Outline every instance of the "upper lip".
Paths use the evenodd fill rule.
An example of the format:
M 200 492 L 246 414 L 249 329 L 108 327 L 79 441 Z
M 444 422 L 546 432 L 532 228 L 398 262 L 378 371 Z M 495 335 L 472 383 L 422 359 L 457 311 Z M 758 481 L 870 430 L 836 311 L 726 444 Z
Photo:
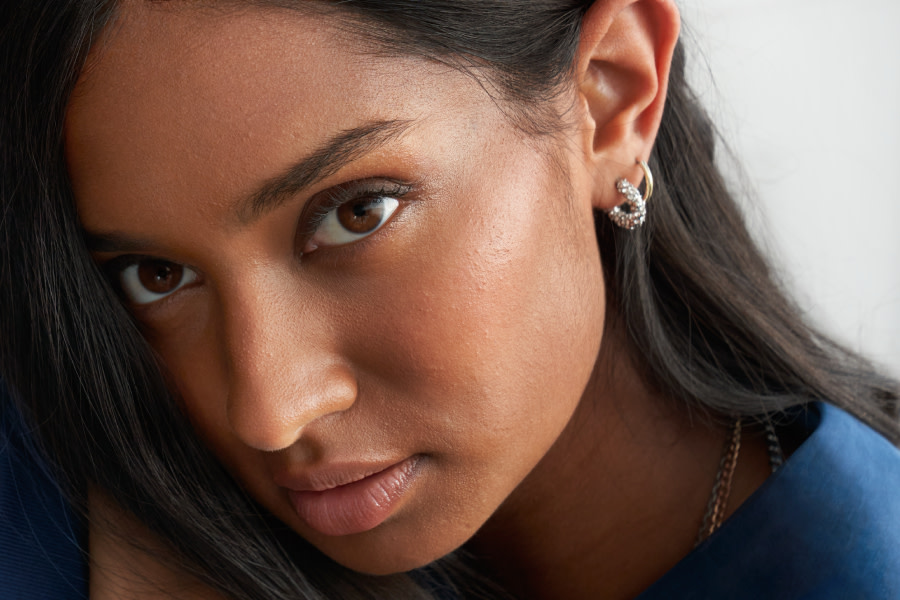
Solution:
M 389 460 L 354 462 L 331 463 L 301 470 L 287 471 L 276 473 L 273 478 L 275 484 L 286 489 L 300 492 L 307 491 L 320 492 L 346 485 L 359 481 L 386 470 L 411 458 Z

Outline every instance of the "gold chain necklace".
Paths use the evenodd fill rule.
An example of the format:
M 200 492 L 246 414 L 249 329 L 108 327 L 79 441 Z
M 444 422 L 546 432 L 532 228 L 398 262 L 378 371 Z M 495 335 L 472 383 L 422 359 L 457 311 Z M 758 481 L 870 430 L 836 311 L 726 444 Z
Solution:
M 741 446 L 742 419 L 738 417 L 733 424 L 730 437 L 721 458 L 715 480 L 696 542 L 695 547 L 711 536 L 723 523 L 735 473 Z M 772 474 L 784 463 L 783 451 L 771 420 L 765 419 L 765 429 L 769 461 Z
M 699 544 L 713 534 L 721 525 L 724 519 L 724 515 L 730 493 L 739 455 L 741 443 L 741 419 L 736 419 L 733 425 L 730 439 L 721 458 L 715 480 L 695 546 Z

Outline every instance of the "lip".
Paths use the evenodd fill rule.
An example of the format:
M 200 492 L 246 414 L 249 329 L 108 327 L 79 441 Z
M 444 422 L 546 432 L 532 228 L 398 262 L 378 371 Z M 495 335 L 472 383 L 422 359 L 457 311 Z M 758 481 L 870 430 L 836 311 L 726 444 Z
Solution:
M 329 536 L 341 536 L 364 532 L 375 528 L 389 518 L 400 505 L 406 492 L 418 473 L 421 456 L 416 455 L 389 465 L 365 464 L 335 466 L 302 476 L 293 478 L 285 484 L 275 481 L 286 488 L 294 510 L 303 522 L 312 529 Z

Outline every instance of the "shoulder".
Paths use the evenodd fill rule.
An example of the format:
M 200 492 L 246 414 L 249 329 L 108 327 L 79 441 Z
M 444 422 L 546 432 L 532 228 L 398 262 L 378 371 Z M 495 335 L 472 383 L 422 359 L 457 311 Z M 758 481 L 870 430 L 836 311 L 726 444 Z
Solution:
M 86 597 L 85 566 L 81 549 L 84 536 L 81 524 L 75 520 L 66 501 L 31 447 L 23 424 L 0 381 L 0 598 L 35 599 L 65 599 Z
M 816 403 L 805 416 L 813 432 L 782 467 L 713 535 L 641 596 L 641 600 L 660 598 L 793 598 L 816 599 L 900 597 L 900 506 L 900 452 L 882 437 L 844 411 Z

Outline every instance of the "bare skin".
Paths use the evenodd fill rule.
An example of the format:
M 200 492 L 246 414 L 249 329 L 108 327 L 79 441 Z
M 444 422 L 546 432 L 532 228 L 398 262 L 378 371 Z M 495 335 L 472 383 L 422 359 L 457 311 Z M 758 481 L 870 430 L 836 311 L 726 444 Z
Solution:
M 468 544 L 470 549 L 488 566 L 484 569 L 520 599 L 572 598 L 577 599 L 604 598 L 623 599 L 635 597 L 689 553 L 695 543 L 728 433 L 720 429 L 699 427 L 639 383 L 630 366 L 601 350 L 600 364 L 619 375 L 605 379 L 605 388 L 592 390 L 597 397 L 613 404 L 619 419 L 607 419 L 585 402 L 578 409 L 557 443 L 515 492 Z M 766 449 L 758 436 L 746 433 L 725 515 L 730 516 L 767 477 L 770 471 Z M 573 482 L 564 487 L 554 487 L 562 480 Z M 593 435 L 593 445 L 581 439 Z M 554 498 L 541 503 L 535 498 Z
M 669 0 L 616 0 L 595 4 L 586 18 L 571 91 L 558 101 L 567 126 L 561 139 L 536 139 L 515 127 L 473 78 L 413 57 L 372 57 L 321 18 L 288 11 L 206 12 L 189 4 L 125 2 L 120 18 L 98 46 L 75 94 L 67 120 L 67 157 L 82 222 L 96 253 L 172 376 L 196 430 L 236 479 L 266 508 L 334 560 L 359 571 L 378 574 L 415 569 L 469 542 L 490 575 L 524 598 L 629 598 L 638 593 L 691 550 L 714 477 L 726 432 L 689 422 L 639 380 L 626 343 L 603 306 L 604 282 L 594 231 L 594 214 L 619 204 L 615 179 L 642 177 L 634 159 L 649 156 L 661 118 L 671 53 L 678 33 L 678 13 Z M 101 529 L 91 529 L 92 597 L 152 598 L 164 593 L 147 584 L 125 591 L 126 582 L 145 579 L 206 596 L 188 576 L 136 558 Z M 295 493 L 328 480 L 338 485 L 397 467 L 405 472 L 387 509 L 304 511 Z M 348 132 L 365 141 L 351 156 L 261 210 L 257 190 Z M 355 236 L 310 219 L 311 208 L 338 219 L 332 205 L 320 206 L 337 192 L 379 200 L 364 209 L 391 211 L 374 229 Z M 749 440 L 738 469 L 730 512 L 767 476 L 764 448 Z M 112 508 L 97 501 L 91 514 L 108 515 Z M 152 533 L 130 529 L 153 548 Z

